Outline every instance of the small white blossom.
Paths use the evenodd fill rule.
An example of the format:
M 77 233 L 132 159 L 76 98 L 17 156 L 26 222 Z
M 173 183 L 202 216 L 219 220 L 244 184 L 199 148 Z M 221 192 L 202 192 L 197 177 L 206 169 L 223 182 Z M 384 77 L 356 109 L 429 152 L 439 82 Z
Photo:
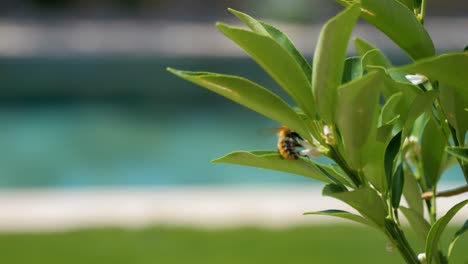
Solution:
M 405 78 L 413 84 L 416 85 L 424 83 L 429 80 L 428 79 L 426 76 L 420 74 L 416 74 L 414 75 L 405 75 Z
M 304 141 L 300 141 L 301 146 L 305 148 L 299 152 L 300 155 L 305 156 L 309 154 L 314 157 L 316 158 L 320 156 L 322 154 L 320 150 L 320 148 L 316 147 L 311 144 L 306 140 L 302 140 Z
M 417 257 L 419 261 L 423 264 L 427 263 L 426 262 L 426 254 L 424 253 L 419 253 Z
M 323 128 L 323 132 L 322 136 L 325 140 L 325 144 L 326 143 L 330 145 L 335 145 L 335 139 L 333 133 L 333 131 L 331 127 L 327 125 L 326 124 Z

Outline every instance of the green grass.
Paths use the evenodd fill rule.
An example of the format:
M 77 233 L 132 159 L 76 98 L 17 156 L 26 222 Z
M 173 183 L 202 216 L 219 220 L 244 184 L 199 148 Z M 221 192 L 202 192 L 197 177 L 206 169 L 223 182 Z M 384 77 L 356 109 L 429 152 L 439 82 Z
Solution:
M 179 263 L 200 264 L 283 263 L 404 263 L 397 252 L 386 252 L 387 239 L 376 231 L 362 227 L 339 224 L 322 226 L 307 226 L 275 230 L 248 228 L 209 230 L 182 228 L 154 227 L 140 230 L 118 229 L 107 228 L 76 231 L 61 233 L 29 234 L 0 234 L 0 262 L 11 264 L 31 264 L 36 263 L 59 264 L 98 264 L 140 264 L 161 263 L 166 264 Z M 452 264 L 468 264 L 468 236 L 460 238 Z M 452 236 L 456 228 L 450 228 L 446 240 Z

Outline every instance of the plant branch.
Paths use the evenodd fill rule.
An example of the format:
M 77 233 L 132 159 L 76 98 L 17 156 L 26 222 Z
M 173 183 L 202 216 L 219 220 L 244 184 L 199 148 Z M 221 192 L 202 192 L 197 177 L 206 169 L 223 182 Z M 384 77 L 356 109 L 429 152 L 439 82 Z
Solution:
M 436 192 L 435 198 L 436 197 L 448 197 L 453 196 L 464 193 L 468 192 L 468 185 L 466 185 L 454 189 L 444 190 L 446 191 Z M 432 199 L 434 196 L 434 192 L 430 191 L 431 192 L 427 192 L 423 193 L 421 197 L 426 200 Z

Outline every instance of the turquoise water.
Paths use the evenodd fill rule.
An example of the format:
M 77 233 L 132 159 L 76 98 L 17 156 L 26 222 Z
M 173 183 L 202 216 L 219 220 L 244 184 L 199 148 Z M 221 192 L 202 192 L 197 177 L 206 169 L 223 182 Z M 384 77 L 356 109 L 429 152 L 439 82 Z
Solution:
M 313 180 L 283 173 L 233 165 L 213 164 L 208 161 L 235 150 L 275 149 L 276 136 L 260 136 L 257 131 L 279 125 L 253 112 L 168 74 L 164 68 L 169 65 L 183 69 L 211 71 L 243 75 L 281 94 L 280 90 L 266 74 L 249 59 L 215 58 L 191 58 L 113 57 L 39 58 L 0 58 L 0 174 L 0 188 L 29 187 L 131 186 L 152 186 L 210 184 L 248 185 L 283 184 L 317 184 Z M 464 181 L 457 167 L 444 176 L 444 181 Z
M 283 173 L 233 165 L 213 164 L 208 161 L 233 150 L 266 149 L 274 149 L 276 138 L 260 135 L 257 130 L 277 125 L 253 112 L 240 108 L 222 109 L 216 111 L 196 109 L 185 113 L 180 112 L 170 116 L 164 112 L 146 112 L 110 107 L 48 107 L 18 110 L 1 111 L 0 116 L 0 187 L 26 187 L 39 186 L 56 187 L 141 185 L 146 186 L 204 184 L 265 184 L 306 183 L 315 184 L 313 180 Z M 443 179 L 446 181 L 463 180 L 454 170 Z

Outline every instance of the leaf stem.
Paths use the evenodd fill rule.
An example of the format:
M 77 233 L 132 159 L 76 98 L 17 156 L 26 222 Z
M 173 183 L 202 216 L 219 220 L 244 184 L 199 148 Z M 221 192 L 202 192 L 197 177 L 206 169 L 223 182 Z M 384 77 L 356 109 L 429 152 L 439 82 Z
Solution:
M 467 192 L 468 192 L 468 185 L 466 185 L 452 189 L 447 190 L 435 193 L 435 197 L 448 197 L 453 196 Z M 421 197 L 426 200 L 432 199 L 434 196 L 434 192 L 424 192 Z
M 417 257 L 413 249 L 412 249 L 403 232 L 395 222 L 389 219 L 385 219 L 385 232 L 387 236 L 391 241 L 397 248 L 402 256 L 408 264 L 421 264 Z

